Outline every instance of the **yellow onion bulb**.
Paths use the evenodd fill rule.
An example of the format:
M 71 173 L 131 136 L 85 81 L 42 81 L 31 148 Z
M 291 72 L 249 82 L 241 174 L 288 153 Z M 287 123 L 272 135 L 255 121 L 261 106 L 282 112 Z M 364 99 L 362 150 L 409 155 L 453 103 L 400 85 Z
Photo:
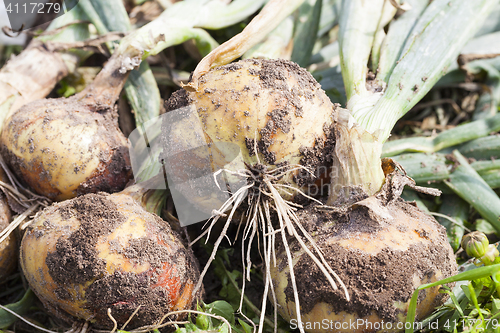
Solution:
M 12 232 L 9 236 L 0 243 L 0 283 L 2 283 L 8 276 L 14 272 L 17 267 L 18 248 L 16 232 Z M 0 231 L 2 231 L 9 226 L 12 216 L 7 200 L 3 194 L 0 194 Z M 0 171 L 0 175 L 4 173 Z
M 13 113 L 6 120 L 0 139 L 1 153 L 13 172 L 38 193 L 54 200 L 64 200 L 82 194 L 101 191 L 114 192 L 122 190 L 131 178 L 131 172 L 128 142 L 119 129 L 111 112 L 101 112 L 80 101 L 75 97 L 65 99 L 39 100 L 26 105 Z
M 187 182 L 193 178 L 193 170 L 200 170 L 208 164 L 213 171 L 224 169 L 236 172 L 246 169 L 258 175 L 261 170 L 269 171 L 288 166 L 295 170 L 286 173 L 274 181 L 309 193 L 309 187 L 322 178 L 327 178 L 327 171 L 334 145 L 334 134 L 332 128 L 336 108 L 311 74 L 294 63 L 286 60 L 266 60 L 248 59 L 213 69 L 201 77 L 196 91 L 179 90 L 166 102 L 167 111 L 186 113 L 182 121 L 164 123 L 162 143 L 175 157 L 167 166 L 167 173 L 175 179 L 181 193 L 201 209 L 209 212 L 220 207 L 222 202 L 210 197 L 211 193 L 199 193 L 203 190 L 188 186 Z M 286 199 L 295 199 L 297 193 L 294 189 L 280 192 Z M 191 111 L 178 111 L 185 106 Z M 307 172 L 302 168 L 296 166 L 307 167 L 311 173 Z M 208 149 L 197 149 L 204 144 Z M 319 194 L 315 187 L 314 195 Z
M 330 212 L 309 207 L 297 213 L 301 222 L 311 233 L 330 266 L 340 277 L 347 289 L 351 300 L 347 301 L 343 289 L 333 290 L 322 273 L 303 250 L 296 250 L 293 254 L 293 266 L 300 304 L 303 326 L 306 332 L 400 332 L 405 330 L 405 320 L 410 300 L 415 289 L 422 284 L 433 282 L 456 274 L 457 266 L 452 249 L 448 242 L 444 228 L 433 218 L 401 199 L 386 206 L 380 204 L 374 196 L 357 203 L 346 213 Z M 297 326 L 296 302 L 286 259 L 279 259 L 277 266 L 270 268 L 280 314 L 293 325 Z M 439 286 L 420 291 L 417 308 L 417 320 L 423 319 L 446 300 L 446 295 L 438 292 Z M 279 258 L 286 258 L 284 252 Z
M 192 309 L 200 293 L 192 293 L 199 276 L 199 269 L 191 250 L 186 248 L 179 237 L 166 222 L 154 214 L 147 212 L 131 196 L 120 193 L 110 194 L 99 193 L 86 195 L 54 204 L 40 212 L 28 228 L 22 240 L 20 254 L 21 266 L 31 288 L 49 311 L 57 317 L 70 323 L 76 320 L 89 321 L 95 327 L 110 329 L 114 325 L 108 315 L 108 310 L 120 327 L 128 320 L 134 311 L 139 310 L 126 327 L 130 329 L 153 324 L 171 311 Z

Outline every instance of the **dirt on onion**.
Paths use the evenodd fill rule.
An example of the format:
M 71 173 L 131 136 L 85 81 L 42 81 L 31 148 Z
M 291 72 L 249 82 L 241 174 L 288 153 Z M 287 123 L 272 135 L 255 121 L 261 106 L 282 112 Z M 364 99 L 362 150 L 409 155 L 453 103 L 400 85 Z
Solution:
M 4 282 L 5 278 L 14 272 L 17 267 L 18 249 L 17 235 L 16 232 L 11 232 L 7 237 L 7 238 L 0 242 L 0 283 Z M 0 192 L 0 232 L 8 227 L 12 219 L 12 214 L 10 209 L 6 198 L 4 194 Z M 3 173 L 0 169 L 0 179 L 2 179 Z
M 120 59 L 111 58 L 92 84 L 80 93 L 69 98 L 43 99 L 25 105 L 13 113 L 6 119 L 0 139 L 0 152 L 13 172 L 39 194 L 46 196 L 52 200 L 63 200 L 87 193 L 94 193 L 99 191 L 114 192 L 123 189 L 132 176 L 129 153 L 129 143 L 118 128 L 116 108 L 114 104 L 128 75 L 119 73 Z
M 50 313 L 68 323 L 76 321 L 88 321 L 96 328 L 110 329 L 114 326 L 109 314 L 115 319 L 120 327 L 138 310 L 127 325 L 127 329 L 156 324 L 166 314 L 173 311 L 191 309 L 202 292 L 193 293 L 194 285 L 198 282 L 199 274 L 198 265 L 190 249 L 185 246 L 178 235 L 160 217 L 146 211 L 129 195 L 120 193 L 111 194 L 89 194 L 54 204 L 38 214 L 24 235 L 21 246 L 21 266 L 30 286 Z M 173 315 L 166 320 L 183 317 Z
M 185 153 L 176 155 L 176 159 L 167 165 L 167 171 L 179 184 L 195 177 L 193 170 L 199 170 L 208 164 L 213 172 L 224 168 L 234 172 L 245 169 L 257 175 L 265 168 L 270 172 L 278 168 L 284 171 L 276 182 L 290 186 L 290 189 L 277 188 L 283 197 L 299 201 L 301 197 L 296 188 L 308 193 L 311 185 L 317 195 L 328 174 L 326 162 L 331 161 L 331 152 L 334 141 L 331 129 L 335 107 L 310 73 L 291 61 L 277 60 L 248 59 L 216 68 L 200 77 L 197 91 L 178 90 L 166 103 L 167 112 L 188 106 L 193 109 L 194 119 L 176 124 L 164 124 L 163 145 L 172 151 Z M 222 206 L 224 200 L 210 197 L 214 191 L 205 191 L 201 188 L 188 187 L 185 183 L 178 186 L 181 193 L 201 210 L 209 212 Z M 202 135 L 208 146 L 208 150 L 195 150 L 200 139 L 190 138 L 190 132 L 197 126 L 202 129 L 192 135 Z
M 301 310 L 301 318 L 306 332 L 398 332 L 403 330 L 409 302 L 414 290 L 422 284 L 433 282 L 457 274 L 457 266 L 453 251 L 448 242 L 445 229 L 432 217 L 423 212 L 413 204 L 393 195 L 393 190 L 387 185 L 375 196 L 365 197 L 347 207 L 332 209 L 312 204 L 297 213 L 299 220 L 312 235 L 322 251 L 330 267 L 337 272 L 349 291 L 350 301 L 346 300 L 344 292 L 332 289 L 322 273 L 296 243 L 290 241 L 294 259 L 294 270 Z M 280 314 L 289 321 L 293 319 L 297 325 L 296 306 L 286 259 L 281 253 L 278 266 L 271 268 Z M 447 296 L 438 291 L 440 286 L 420 291 L 417 308 L 417 319 L 423 319 L 446 300 Z M 356 323 L 353 327 L 343 323 Z

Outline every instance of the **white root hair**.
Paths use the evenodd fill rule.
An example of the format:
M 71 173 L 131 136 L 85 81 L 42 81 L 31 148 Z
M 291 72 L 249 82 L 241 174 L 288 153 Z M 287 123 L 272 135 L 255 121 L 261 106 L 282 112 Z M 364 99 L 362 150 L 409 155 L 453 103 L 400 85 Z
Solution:
M 243 186 L 230 196 L 206 224 L 208 226 L 204 232 L 189 245 L 191 245 L 205 236 L 207 242 L 212 229 L 222 216 L 226 216 L 225 212 L 230 210 L 222 230 L 215 243 L 211 254 L 201 274 L 194 291 L 195 292 L 201 288 L 203 278 L 207 272 L 211 262 L 215 259 L 216 253 L 223 239 L 228 238 L 226 234 L 235 213 L 248 196 L 248 208 L 246 212 L 246 218 L 242 217 L 236 235 L 236 241 L 243 223 L 242 240 L 242 251 L 243 281 L 241 297 L 238 312 L 241 313 L 246 283 L 246 280 L 250 280 L 250 271 L 252 264 L 250 252 L 254 239 L 258 239 L 258 249 L 265 265 L 264 272 L 264 288 L 258 332 L 262 333 L 265 319 L 267 299 L 271 296 L 274 306 L 274 330 L 277 331 L 278 306 L 274 287 L 271 276 L 271 265 L 277 266 L 275 244 L 276 246 L 276 234 L 281 233 L 281 238 L 287 259 L 291 283 L 295 301 L 295 309 L 299 330 L 304 333 L 301 317 L 299 295 L 293 265 L 293 257 L 287 239 L 285 231 L 298 242 L 302 250 L 311 258 L 327 279 L 334 290 L 338 289 L 337 283 L 342 288 L 348 302 L 350 298 L 347 288 L 340 278 L 329 265 L 312 237 L 302 225 L 295 212 L 303 206 L 284 199 L 280 192 L 291 195 L 293 191 L 317 203 L 322 204 L 319 200 L 307 195 L 299 189 L 285 184 L 276 184 L 276 180 L 291 172 L 302 170 L 312 174 L 308 168 L 300 165 L 278 167 L 269 171 L 264 171 L 261 180 L 249 170 L 232 171 L 224 169 L 217 171 L 214 175 L 214 179 L 219 173 L 224 172 L 241 177 L 247 180 L 247 185 Z M 278 215 L 279 229 L 275 229 L 272 222 L 271 213 L 272 209 Z M 258 191 L 250 196 L 246 195 L 256 184 L 260 185 Z M 303 238 L 307 241 L 307 245 Z

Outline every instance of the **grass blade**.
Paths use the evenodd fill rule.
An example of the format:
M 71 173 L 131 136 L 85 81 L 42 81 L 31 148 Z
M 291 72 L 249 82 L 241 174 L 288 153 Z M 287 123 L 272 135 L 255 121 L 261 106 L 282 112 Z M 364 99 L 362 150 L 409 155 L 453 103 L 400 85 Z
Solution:
M 25 293 L 21 300 L 18 301 L 18 302 L 6 305 L 5 307 L 13 311 L 19 315 L 23 315 L 29 312 L 29 310 L 33 304 L 36 298 L 33 292 L 29 288 Z M 17 321 L 18 318 L 7 311 L 0 309 L 0 329 L 5 329 Z
M 500 130 L 500 114 L 493 117 L 477 120 L 442 132 L 434 137 L 411 137 L 387 142 L 384 144 L 382 156 L 385 157 L 395 156 L 404 152 L 421 152 L 430 153 L 434 152 L 479 138 L 487 136 L 491 133 Z
M 418 292 L 425 289 L 442 285 L 455 282 L 471 280 L 478 279 L 490 276 L 500 271 L 500 264 L 495 264 L 497 265 L 486 266 L 463 272 L 451 277 L 447 278 L 431 283 L 422 285 L 417 288 L 413 294 L 410 303 L 406 319 L 406 323 L 410 323 L 412 325 L 405 325 L 405 333 L 412 333 L 414 332 L 413 328 L 415 320 L 416 308 L 418 297 Z
M 316 37 L 318 32 L 323 0 L 313 0 L 304 2 L 298 9 L 298 17 L 295 25 L 294 46 L 291 57 L 291 60 L 297 63 L 302 67 L 306 67 L 309 63 L 314 45 L 316 41 Z

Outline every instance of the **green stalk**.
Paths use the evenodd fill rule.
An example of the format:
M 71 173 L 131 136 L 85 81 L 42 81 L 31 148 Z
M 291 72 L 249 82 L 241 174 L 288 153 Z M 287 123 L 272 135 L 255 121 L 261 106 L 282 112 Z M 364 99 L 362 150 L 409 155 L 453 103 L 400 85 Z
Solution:
M 294 26 L 294 19 L 290 16 L 282 21 L 262 42 L 257 44 L 245 53 L 242 57 L 243 59 L 256 58 L 275 59 L 279 58 L 284 59 L 290 59 L 291 48 Z
M 442 132 L 434 137 L 414 137 L 386 142 L 383 148 L 383 157 L 395 156 L 404 152 L 423 152 L 430 153 L 434 152 L 479 138 L 487 136 L 491 133 L 500 130 L 500 114 L 493 117 L 477 120 Z M 471 142 L 470 145 L 476 145 Z M 387 100 L 386 103 L 390 104 Z
M 183 89 L 195 91 L 198 89 L 198 81 L 200 77 L 206 73 L 212 68 L 226 64 L 236 59 L 262 40 L 299 6 L 301 5 L 304 0 L 270 0 L 260 12 L 244 29 L 243 31 L 218 47 L 200 61 L 194 71 L 190 82 Z
M 500 136 L 496 135 L 491 135 L 483 137 L 465 143 L 458 147 L 459 151 L 465 156 L 471 158 L 478 159 L 490 159 L 493 157 L 500 157 Z
M 491 11 L 497 1 L 491 0 L 482 0 L 472 3 L 459 0 L 435 0 L 427 6 L 406 38 L 400 36 L 399 39 L 406 41 L 400 52 L 401 56 L 394 65 L 385 61 L 386 73 L 392 69 L 386 88 L 384 82 L 375 80 L 370 82 L 366 81 L 368 58 L 373 51 L 376 34 L 387 23 L 386 18 L 394 14 L 394 8 L 388 9 L 384 8 L 384 1 L 355 1 L 344 1 L 341 14 L 339 36 L 342 73 L 348 101 L 347 107 L 352 117 L 346 121 L 338 121 L 341 135 L 337 135 L 336 151 L 337 155 L 332 168 L 340 174 L 332 178 L 330 198 L 327 203 L 332 204 L 338 198 L 346 195 L 346 191 L 357 191 L 361 188 L 366 194 L 371 195 L 378 191 L 385 178 L 380 165 L 382 146 L 396 122 L 401 117 L 422 98 L 444 73 L 444 69 L 454 60 L 465 43 L 479 28 L 482 22 L 481 18 Z M 347 174 L 357 171 L 357 175 Z M 458 29 L 464 33 L 457 34 Z M 397 48 L 392 53 L 398 53 Z
M 459 151 L 455 150 L 453 153 L 454 156 L 460 164 L 450 176 L 450 180 L 445 182 L 453 191 L 477 210 L 483 218 L 489 221 L 498 232 L 500 232 L 500 223 L 499 219 L 500 215 L 500 199 L 498 196 L 472 167 Z
M 469 205 L 463 200 L 459 197 L 455 195 L 443 195 L 442 199 L 443 203 L 439 209 L 439 213 L 448 216 L 457 222 L 454 223 L 448 219 L 438 216 L 437 219 L 439 223 L 445 227 L 447 231 L 448 240 L 454 251 L 456 251 L 460 248 L 460 244 L 464 233 L 464 223 L 467 219 L 469 211 Z
M 346 89 L 347 100 L 349 101 L 356 95 L 363 99 L 367 94 L 366 84 L 367 66 L 375 35 L 380 28 L 379 23 L 382 16 L 382 10 L 384 6 L 384 0 L 374 0 L 370 1 L 356 0 L 351 1 L 343 1 L 340 15 L 339 28 L 340 57 L 343 76 Z
M 404 154 L 393 157 L 393 159 L 402 165 L 408 176 L 415 180 L 418 185 L 423 186 L 439 187 L 443 192 L 447 192 L 445 186 L 444 190 L 440 184 L 444 181 L 449 179 L 453 165 L 451 161 L 448 161 L 445 154 L 435 153 L 430 154 L 422 153 L 412 153 L 408 154 Z M 496 189 L 500 188 L 500 160 L 488 160 L 484 161 L 474 161 L 470 165 L 492 189 Z M 463 155 L 467 157 L 461 150 L 459 150 Z
M 123 38 L 116 52 L 121 55 L 130 62 L 130 64 L 124 63 L 124 69 L 131 69 L 135 66 L 131 64 L 139 62 L 149 55 L 155 55 L 170 46 L 179 44 L 193 38 L 203 38 L 208 39 L 208 34 L 204 31 L 194 27 L 216 29 L 234 24 L 254 13 L 263 4 L 263 0 L 252 1 L 250 0 L 236 0 L 227 5 L 219 1 L 185 0 L 174 4 L 162 13 L 158 18 Z
M 142 62 L 138 69 L 134 69 L 129 75 L 124 87 L 125 92 L 134 114 L 136 126 L 141 133 L 145 132 L 144 127 L 144 123 L 149 120 L 159 116 L 160 112 L 161 95 L 152 72 L 147 62 Z M 131 26 L 130 21 L 122 0 L 109 0 L 105 2 L 94 0 L 81 0 L 80 4 L 100 34 L 105 34 L 111 31 L 116 31 L 127 32 L 131 30 Z M 112 52 L 116 46 L 112 41 L 107 43 L 108 49 Z
M 412 9 L 405 12 L 399 17 L 391 22 L 388 31 L 387 35 L 383 42 L 380 52 L 380 59 L 377 72 L 377 78 L 378 80 L 387 84 L 390 76 L 400 57 L 404 46 L 411 30 L 428 4 L 430 0 L 407 0 Z
M 297 9 L 298 15 L 295 25 L 295 33 L 293 41 L 294 46 L 292 52 L 291 59 L 302 67 L 306 67 L 309 63 L 313 48 L 316 41 L 316 37 L 318 32 L 322 7 L 322 0 L 310 0 L 305 2 Z
M 482 17 L 487 16 L 497 2 L 493 0 L 481 0 L 472 2 L 459 0 L 435 0 L 430 3 L 417 22 L 407 40 L 399 59 L 390 76 L 386 91 L 373 108 L 367 108 L 350 106 L 354 117 L 365 129 L 372 133 L 381 129 L 380 141 L 384 142 L 389 136 L 390 132 L 397 120 L 405 114 L 424 96 L 446 71 L 446 69 L 458 55 L 463 46 L 475 33 L 480 27 L 483 21 Z M 354 82 L 354 87 L 358 84 Z

